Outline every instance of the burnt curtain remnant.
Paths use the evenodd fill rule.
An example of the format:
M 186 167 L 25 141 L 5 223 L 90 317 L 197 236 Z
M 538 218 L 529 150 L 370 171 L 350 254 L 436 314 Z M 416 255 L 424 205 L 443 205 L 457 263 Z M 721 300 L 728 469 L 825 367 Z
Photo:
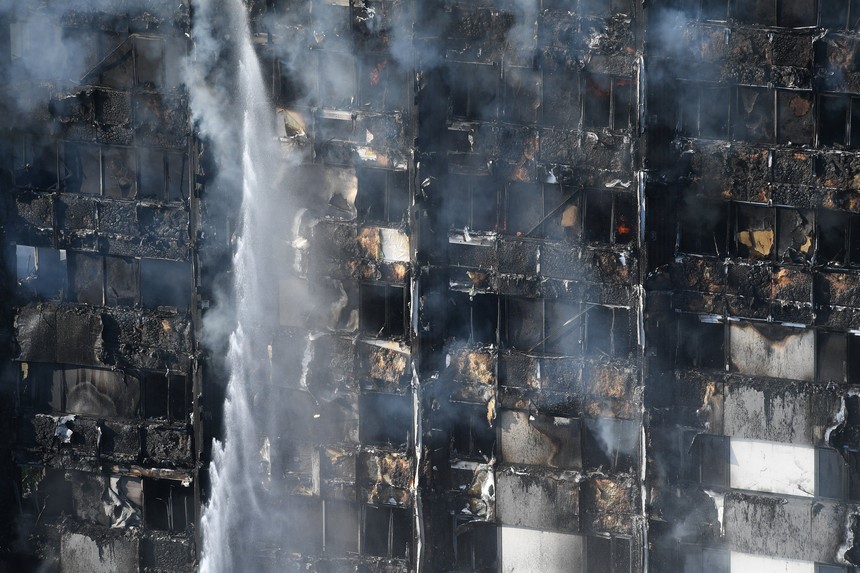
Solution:
M 851 0 L 251 0 L 0 0 L 0 446 L 0 571 L 117 572 L 337 572 L 856 573 L 860 560 L 860 3 Z

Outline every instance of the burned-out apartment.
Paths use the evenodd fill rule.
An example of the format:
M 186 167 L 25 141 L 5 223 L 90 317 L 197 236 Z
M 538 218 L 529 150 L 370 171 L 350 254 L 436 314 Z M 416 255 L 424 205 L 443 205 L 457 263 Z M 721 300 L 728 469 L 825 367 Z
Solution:
M 710 573 L 857 573 L 860 557 L 860 5 L 856 0 L 124 0 L 0 2 L 0 118 L 0 293 L 0 571 L 125 572 L 200 571 Z

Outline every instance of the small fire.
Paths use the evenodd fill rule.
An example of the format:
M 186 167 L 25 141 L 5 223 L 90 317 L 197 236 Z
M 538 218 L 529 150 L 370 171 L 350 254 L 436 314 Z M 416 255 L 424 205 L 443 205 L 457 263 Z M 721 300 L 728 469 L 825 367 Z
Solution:
M 374 86 L 378 85 L 380 80 L 381 74 L 387 65 L 387 60 L 384 60 L 376 65 L 373 69 L 370 70 L 370 83 Z
M 619 215 L 618 220 L 616 227 L 616 239 L 627 239 L 632 232 L 632 228 L 628 222 L 626 215 Z

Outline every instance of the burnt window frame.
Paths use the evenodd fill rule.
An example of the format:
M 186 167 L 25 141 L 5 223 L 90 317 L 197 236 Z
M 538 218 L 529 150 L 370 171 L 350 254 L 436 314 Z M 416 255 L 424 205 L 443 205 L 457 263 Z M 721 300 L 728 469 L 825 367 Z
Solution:
M 632 77 L 587 70 L 579 74 L 580 80 L 579 104 L 580 116 L 580 123 L 584 131 L 606 129 L 613 131 L 632 130 L 634 121 L 633 112 L 633 100 L 636 93 L 635 83 Z M 606 126 L 591 122 L 589 118 L 591 114 L 588 109 L 589 102 L 595 102 L 597 97 L 593 94 L 589 94 L 589 88 L 590 82 L 596 85 L 598 79 L 606 78 L 609 83 L 609 106 L 607 110 L 608 116 Z M 626 105 L 627 111 L 627 124 L 622 126 L 617 125 L 619 118 L 619 105 L 625 102 L 619 102 L 619 96 L 617 92 L 622 83 L 627 83 L 628 92 Z
M 548 63 L 544 61 L 541 66 L 540 86 L 541 94 L 540 99 L 541 109 L 539 115 L 539 122 L 545 127 L 568 128 L 578 128 L 581 120 L 582 112 L 582 101 L 581 97 L 582 85 L 582 73 L 577 69 L 568 67 L 565 63 L 559 62 Z M 561 99 L 561 105 L 552 105 Z M 544 58 L 551 58 L 549 54 Z
M 497 345 L 499 337 L 500 297 L 494 294 L 465 292 L 458 290 L 451 290 L 448 295 L 449 309 L 447 327 L 448 337 L 453 337 L 470 345 Z M 495 319 L 491 335 L 485 336 L 485 328 L 475 319 L 485 312 L 491 312 L 491 307 L 495 307 Z M 467 338 L 456 334 L 464 332 L 464 328 L 457 328 L 453 321 L 464 322 L 463 315 L 468 311 L 468 330 L 469 334 Z
M 609 534 L 605 535 L 593 535 L 585 535 L 583 539 L 584 559 L 584 573 L 632 573 L 634 544 L 631 536 Z M 592 562 L 590 556 L 592 552 L 596 553 L 594 545 L 598 541 L 602 543 L 608 543 L 609 568 L 605 567 L 605 563 Z M 626 568 L 621 560 L 626 557 Z M 627 545 L 625 552 L 623 543 Z
M 708 258 L 722 259 L 728 256 L 727 246 L 731 230 L 731 202 L 704 200 L 692 197 L 690 203 L 683 203 L 679 206 L 678 213 L 675 251 L 676 255 L 680 254 Z M 707 226 L 703 226 L 701 211 L 705 211 L 709 215 L 716 212 L 717 216 L 714 221 L 709 221 Z M 707 243 L 710 247 L 712 242 L 706 241 L 704 235 L 709 229 L 713 238 L 713 251 L 704 249 L 700 246 Z
M 638 235 L 638 206 L 635 193 L 616 190 L 586 188 L 582 194 L 581 211 L 581 221 L 580 226 L 583 242 L 588 244 L 617 245 L 636 244 Z M 604 197 L 609 194 L 609 228 L 602 231 L 591 228 L 591 220 L 589 210 L 589 203 L 595 202 L 597 197 Z M 619 218 L 629 214 L 629 238 L 625 240 L 619 240 L 619 230 L 622 224 Z M 623 213 L 620 202 L 628 202 L 629 213 Z M 606 239 L 608 230 L 608 241 Z
M 734 86 L 712 82 L 708 82 L 688 80 L 679 80 L 679 86 L 684 94 L 692 92 L 692 100 L 683 107 L 678 107 L 677 127 L 676 132 L 685 137 L 721 141 L 730 139 L 732 132 L 732 118 L 733 108 L 732 103 Z M 706 99 L 710 105 L 721 104 L 725 106 L 724 124 L 721 129 L 715 130 L 711 129 L 703 130 L 702 109 L 705 99 L 705 90 L 726 92 L 721 100 L 712 98 Z M 696 106 L 691 115 L 689 105 Z
M 140 409 L 139 418 L 146 420 L 166 420 L 172 423 L 180 423 L 187 422 L 193 410 L 192 381 L 186 374 L 169 374 L 159 371 L 141 371 L 139 377 L 141 386 L 140 395 Z M 164 384 L 162 406 L 156 410 L 154 405 L 149 404 L 150 398 L 151 386 Z M 176 404 L 175 400 L 181 394 L 183 405 Z
M 449 175 L 445 201 L 449 210 L 448 221 L 448 230 L 461 230 L 465 227 L 477 233 L 493 233 L 498 231 L 500 226 L 502 196 L 502 183 L 491 175 Z M 481 207 L 483 196 L 491 197 L 495 201 L 490 203 L 483 213 Z M 485 217 L 493 220 L 491 227 L 487 228 L 483 226 Z M 460 218 L 464 215 L 467 221 L 465 226 Z M 482 226 L 476 226 L 476 222 Z
M 740 19 L 740 4 L 747 2 L 749 0 L 732 0 L 730 8 L 730 17 L 740 23 L 747 25 L 758 25 L 762 26 L 787 28 L 791 29 L 815 27 L 819 21 L 819 7 L 817 4 L 812 7 L 813 12 L 810 24 L 788 25 L 785 20 L 784 11 L 784 4 L 793 0 L 760 0 L 763 5 L 770 4 L 770 11 L 769 18 L 765 21 Z
M 579 0 L 578 5 L 578 11 L 583 14 L 589 16 L 607 17 L 619 14 L 628 14 L 632 8 L 631 4 L 629 0 Z M 599 2 L 600 9 L 592 8 L 589 4 L 593 5 Z
M 728 347 L 726 320 L 720 316 L 685 313 L 677 313 L 677 337 L 674 363 L 676 368 L 687 369 L 709 369 L 727 371 Z M 700 338 L 715 339 L 719 339 L 722 356 L 717 366 L 713 361 L 716 357 L 703 357 L 703 352 L 712 350 L 712 344 L 699 344 Z M 688 330 L 697 330 L 696 325 L 703 325 L 702 330 L 711 330 L 712 332 L 701 338 L 697 337 L 695 332 L 691 334 Z M 685 346 L 690 342 L 690 346 Z
M 778 114 L 776 100 L 776 89 L 766 86 L 740 84 L 735 86 L 734 93 L 732 99 L 733 106 L 730 113 L 730 122 L 731 140 L 759 144 L 774 144 L 777 137 L 777 118 Z M 758 137 L 754 137 L 750 124 L 743 122 L 744 115 L 740 111 L 746 107 L 743 102 L 743 94 L 746 90 L 750 92 L 756 91 L 765 94 L 765 106 L 769 102 L 770 112 L 764 117 L 769 120 L 768 130 L 763 131 Z
M 805 209 L 791 206 L 767 204 L 739 201 L 731 201 L 729 224 L 730 230 L 728 256 L 751 260 L 769 261 L 776 264 L 783 264 L 809 266 L 813 263 L 817 247 L 817 218 L 818 212 L 814 209 Z M 783 235 L 782 230 L 784 215 L 794 211 L 812 227 L 808 239 L 813 243 L 807 252 L 799 251 L 792 246 L 783 248 L 783 241 L 790 237 Z M 759 256 L 753 256 L 754 247 L 745 245 L 740 241 L 740 233 L 760 230 L 771 230 L 773 235 L 770 253 Z M 757 220 L 762 221 L 769 221 L 770 226 L 762 229 L 753 228 L 749 225 L 743 226 L 741 220 L 743 216 L 755 220 L 754 212 L 763 213 Z M 797 254 L 797 260 L 790 257 L 791 253 Z
M 817 92 L 816 97 L 816 113 L 815 118 L 816 130 L 815 147 L 821 149 L 838 149 L 853 150 L 860 149 L 860 96 L 836 92 Z M 828 100 L 842 102 L 844 106 L 843 128 L 841 142 L 834 138 L 833 143 L 822 143 L 824 105 L 822 102 Z M 860 10 L 860 2 L 858 2 L 858 10 Z
M 142 522 L 144 529 L 174 533 L 183 533 L 195 524 L 194 499 L 194 487 L 186 486 L 178 481 L 167 479 L 142 478 L 143 494 Z M 164 504 L 164 515 L 166 519 L 166 523 L 153 524 L 156 501 Z M 176 523 L 177 516 L 181 518 L 184 513 L 184 528 L 183 521 Z M 180 491 L 185 495 L 175 495 Z
M 561 299 L 533 298 L 510 295 L 500 296 L 500 341 L 503 348 L 531 354 L 535 353 L 543 356 L 596 357 L 598 350 L 590 341 L 589 330 L 599 328 L 590 322 L 596 320 L 596 312 L 610 312 L 613 318 L 608 331 L 610 351 L 606 356 L 614 360 L 628 360 L 633 356 L 637 345 L 631 324 L 636 315 L 632 308 L 618 305 L 597 304 L 592 302 Z M 519 312 L 511 310 L 511 303 L 516 304 L 521 300 L 531 307 L 531 312 L 524 313 L 530 315 L 540 311 L 540 332 L 537 340 L 528 347 L 518 346 L 520 341 L 511 342 L 511 317 Z M 565 336 L 575 335 L 579 331 L 579 340 L 570 352 L 559 354 L 556 340 L 559 336 L 554 334 L 559 331 L 553 323 L 555 315 L 552 311 L 553 305 L 568 305 L 574 308 L 575 315 L 562 323 Z M 626 315 L 627 320 L 618 320 L 617 314 Z M 619 337 L 624 337 L 626 332 L 626 342 L 619 341 Z
M 844 211 L 825 209 L 819 209 L 816 214 L 816 242 L 815 246 L 816 264 L 829 268 L 841 270 L 860 267 L 860 214 Z M 835 256 L 828 257 L 828 260 L 822 260 L 820 250 L 823 246 L 828 244 L 831 240 L 823 241 L 822 236 L 826 228 L 835 228 L 837 233 L 842 236 L 833 243 L 843 242 L 842 246 L 835 254 L 842 253 L 841 257 Z M 825 220 L 833 225 L 824 225 Z
M 15 269 L 14 273 L 17 292 L 27 299 L 64 301 L 69 298 L 69 257 L 70 251 L 66 249 L 15 243 Z M 40 270 L 40 252 L 44 252 L 45 269 Z M 22 275 L 21 259 L 26 256 L 26 262 L 23 268 L 28 274 Z M 23 254 L 23 249 L 32 249 L 32 256 Z M 47 254 L 56 253 L 56 260 Z M 40 271 L 45 275 L 40 279 Z
M 808 147 L 813 147 L 817 144 L 818 124 L 818 114 L 816 109 L 818 102 L 815 92 L 811 90 L 789 89 L 775 89 L 775 144 Z M 784 131 L 785 119 L 792 111 L 786 110 L 783 106 L 791 107 L 791 96 L 805 98 L 811 108 L 802 116 L 795 115 L 795 117 L 804 117 L 808 125 L 808 139 L 795 141 L 789 140 Z
M 636 343 L 633 333 L 632 321 L 635 320 L 636 314 L 631 307 L 627 307 L 616 305 L 610 305 L 587 303 L 588 307 L 584 314 L 583 352 L 585 356 L 593 358 L 600 357 L 607 357 L 613 360 L 628 360 L 635 353 Z M 612 320 L 608 331 L 610 348 L 607 354 L 596 346 L 593 332 L 600 328 L 594 325 L 598 312 L 611 312 Z
M 407 509 L 397 507 L 366 504 L 362 504 L 360 519 L 360 538 L 359 551 L 361 555 L 380 557 L 391 559 L 409 559 L 412 548 L 412 526 L 411 515 Z M 371 552 L 367 546 L 368 540 L 367 530 L 373 526 L 368 522 L 368 511 L 376 511 L 387 512 L 388 522 L 386 555 Z M 404 521 L 409 524 L 409 538 L 402 555 L 395 551 L 395 543 L 397 535 L 402 535 L 404 530 L 397 526 L 402 526 Z M 398 523 L 395 522 L 395 515 L 399 515 Z M 398 514 L 394 512 L 402 512 Z
M 497 570 L 499 559 L 499 529 L 495 523 L 477 520 L 459 515 L 453 515 L 452 520 L 453 571 L 460 573 L 484 573 Z M 480 552 L 492 557 L 488 564 L 479 559 L 479 550 L 484 546 L 481 542 L 484 538 L 493 540 L 491 548 Z M 480 530 L 488 530 L 484 533 Z
M 521 238 L 552 239 L 560 240 L 569 239 L 578 239 L 581 234 L 582 226 L 582 198 L 583 194 L 579 188 L 572 188 L 559 183 L 549 183 L 529 181 L 506 181 L 504 187 L 503 210 L 500 223 L 500 231 L 507 236 Z M 535 190 L 536 197 L 531 201 L 526 200 L 527 206 L 536 206 L 539 210 L 538 222 L 525 231 L 512 231 L 511 213 L 520 211 L 512 201 L 513 194 L 513 187 L 532 186 Z M 551 218 L 557 215 L 561 215 L 567 206 L 572 206 L 576 208 L 574 225 L 568 227 L 551 225 Z M 560 203 L 555 204 L 555 199 L 561 199 Z M 569 234 L 564 230 L 570 228 Z
M 379 392 L 363 391 L 358 397 L 358 408 L 359 412 L 358 425 L 359 441 L 363 444 L 373 445 L 379 447 L 392 448 L 409 447 L 414 440 L 413 429 L 412 395 L 410 391 L 403 395 Z M 406 434 L 402 435 L 396 432 L 402 429 L 395 426 L 405 426 Z M 409 405 L 408 420 L 404 410 L 405 405 Z M 380 412 L 387 412 L 387 418 L 383 418 Z M 399 408 L 399 412 L 391 413 Z
M 448 118 L 457 121 L 473 122 L 494 121 L 499 115 L 499 100 L 504 100 L 504 90 L 502 86 L 501 77 L 497 64 L 492 63 L 449 61 L 448 65 L 456 79 L 451 87 L 448 102 Z M 494 89 L 483 91 L 482 81 L 491 80 L 487 83 L 495 83 Z M 465 101 L 463 109 L 461 107 L 463 97 Z
M 335 556 L 339 556 L 358 555 L 361 547 L 361 511 L 357 503 L 353 500 L 326 499 L 322 498 L 323 529 L 322 552 L 328 555 Z M 345 548 L 338 546 L 339 542 L 345 537 L 330 532 L 329 525 L 331 518 L 330 512 L 334 513 L 333 507 L 353 513 L 355 519 L 354 546 Z M 343 520 L 338 520 L 334 525 L 335 530 L 344 526 Z M 338 542 L 332 542 L 339 537 Z
M 407 336 L 409 329 L 408 325 L 410 321 L 409 307 L 410 303 L 410 292 L 406 285 L 389 283 L 378 281 L 361 281 L 359 285 L 359 330 L 364 337 L 375 339 L 400 338 Z M 366 319 L 366 297 L 370 296 L 371 289 L 385 289 L 385 294 L 383 295 L 384 315 L 382 319 L 381 328 L 374 332 L 367 329 L 368 325 Z M 402 323 L 397 327 L 397 301 L 392 301 L 391 291 L 395 289 L 402 293 L 402 307 L 399 312 L 402 317 Z
M 503 68 L 502 88 L 503 92 L 502 108 L 499 114 L 503 121 L 519 125 L 532 125 L 540 122 L 542 116 L 543 102 L 543 74 L 532 67 L 508 65 Z M 521 109 L 523 106 L 514 105 L 528 99 L 531 94 L 532 101 L 537 104 L 537 108 L 533 109 L 527 117 Z M 530 92 L 531 88 L 535 92 Z
M 723 548 L 678 542 L 678 551 L 679 564 L 683 573 L 730 573 L 730 552 Z M 689 561 L 693 559 L 692 568 L 688 567 Z
M 358 63 L 354 54 L 344 52 L 337 50 L 328 49 L 317 51 L 318 73 L 316 77 L 316 100 L 318 107 L 322 110 L 345 110 L 355 108 L 360 101 L 361 96 Z M 350 77 L 352 90 L 350 94 L 338 94 L 340 99 L 329 100 L 334 93 L 328 91 L 329 85 L 323 81 L 335 70 L 347 70 Z M 345 76 L 338 74 L 339 81 L 343 80 Z M 335 59 L 339 60 L 334 64 L 330 63 Z M 337 5 L 325 3 L 329 6 L 337 6 Z M 350 11 L 350 6 L 344 6 Z
M 486 406 L 455 401 L 451 400 L 450 408 L 458 414 L 453 420 L 449 430 L 449 459 L 455 459 L 485 463 L 499 454 L 499 442 L 498 425 L 488 426 Z M 464 436 L 467 442 L 464 448 L 457 450 L 457 445 Z M 486 446 L 489 440 L 488 452 L 484 452 L 481 446 Z
M 8 155 L 6 160 L 11 162 L 10 167 L 12 173 L 14 187 L 20 189 L 30 189 L 38 191 L 55 191 L 61 188 L 62 170 L 62 140 L 53 137 L 28 133 L 17 133 L 10 137 L 11 143 Z M 53 174 L 53 180 L 46 178 L 44 182 L 38 181 L 19 181 L 19 172 L 23 178 L 34 166 L 47 165 L 53 159 L 51 169 L 42 170 L 49 175 Z M 46 153 L 51 155 L 45 157 Z
M 819 18 L 818 21 L 820 27 L 843 31 L 856 31 L 860 26 L 860 0 L 819 0 L 818 9 Z M 825 21 L 824 16 L 827 12 L 833 10 L 832 6 L 840 2 L 844 7 L 844 15 L 842 18 L 842 24 L 830 25 L 830 23 Z M 824 6 L 827 4 L 831 4 L 831 6 Z M 852 27 L 852 20 L 855 22 Z
M 357 183 L 356 206 L 358 222 L 365 224 L 375 223 L 380 225 L 398 227 L 408 219 L 411 200 L 409 186 L 409 171 L 370 167 L 361 167 L 358 171 Z M 376 184 L 380 182 L 370 179 L 377 176 L 382 179 L 382 191 L 372 195 L 363 193 L 363 181 L 367 184 Z M 368 215 L 381 197 L 381 203 L 382 217 L 375 217 Z M 397 200 L 391 198 L 397 193 L 402 193 L 403 208 L 397 217 L 398 212 L 396 208 Z M 371 201 L 364 210 L 365 200 Z

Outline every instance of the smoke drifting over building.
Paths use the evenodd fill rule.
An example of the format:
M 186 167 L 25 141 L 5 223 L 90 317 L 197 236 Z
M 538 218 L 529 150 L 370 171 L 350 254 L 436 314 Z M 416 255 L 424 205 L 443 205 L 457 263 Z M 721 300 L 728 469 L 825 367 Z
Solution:
M 860 565 L 860 3 L 851 0 L 462 0 L 0 0 L 0 261 L 0 572 L 518 572 L 851 573 Z

